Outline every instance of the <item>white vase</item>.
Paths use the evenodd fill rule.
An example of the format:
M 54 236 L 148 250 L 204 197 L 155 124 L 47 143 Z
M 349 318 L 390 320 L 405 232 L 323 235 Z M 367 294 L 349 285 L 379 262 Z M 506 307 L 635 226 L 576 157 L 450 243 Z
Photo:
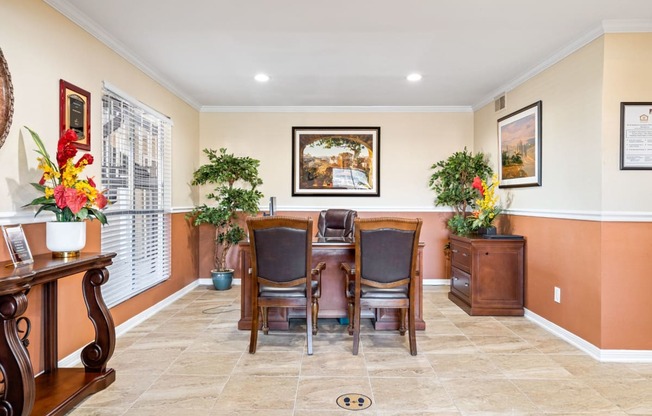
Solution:
M 52 256 L 56 258 L 62 258 L 75 257 L 79 256 L 81 248 L 82 250 L 86 243 L 86 222 L 46 222 L 46 246 L 52 252 Z

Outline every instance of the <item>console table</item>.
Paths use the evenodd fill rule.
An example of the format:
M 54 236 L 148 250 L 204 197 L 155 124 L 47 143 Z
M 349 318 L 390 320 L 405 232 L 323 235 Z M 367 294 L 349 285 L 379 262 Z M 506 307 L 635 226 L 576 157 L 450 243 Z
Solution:
M 319 318 L 348 318 L 347 301 L 345 295 L 345 278 L 340 267 L 341 262 L 355 263 L 355 244 L 351 242 L 345 242 L 333 239 L 329 241 L 312 241 L 312 260 L 315 265 L 320 262 L 326 262 L 326 268 L 322 273 L 321 296 L 319 300 Z M 238 323 L 238 330 L 250 330 L 253 311 L 251 309 L 251 283 L 248 271 L 251 267 L 250 246 L 248 241 L 239 242 L 239 264 L 241 283 L 241 318 Z M 363 318 L 372 318 L 375 330 L 395 330 L 399 328 L 399 313 L 394 309 L 379 308 L 374 310 L 365 310 L 361 312 Z M 278 308 L 270 308 L 268 322 L 270 329 L 285 330 L 289 329 L 289 318 L 305 318 L 305 310 Z M 417 261 L 416 304 L 416 330 L 425 330 L 425 322 L 423 318 L 422 276 L 423 264 L 423 250 L 424 244 L 420 242 Z
M 0 415 L 14 416 L 41 415 L 63 415 L 88 396 L 109 386 L 115 379 L 115 370 L 105 368 L 115 346 L 115 329 L 111 315 L 102 298 L 100 286 L 108 281 L 109 275 L 106 267 L 112 264 L 115 253 L 96 254 L 82 253 L 79 257 L 66 259 L 54 259 L 49 253 L 35 256 L 33 264 L 13 269 L 10 262 L 0 263 L 0 317 L 2 324 L 0 339 L 0 368 L 3 377 L 0 381 Z M 57 279 L 84 272 L 81 288 L 89 317 L 95 327 L 95 340 L 84 347 L 81 356 L 84 368 L 58 368 L 57 333 Z M 18 332 L 19 321 L 28 319 L 20 316 L 26 311 L 28 305 L 27 292 L 36 285 L 42 285 L 43 360 L 44 372 L 35 378 L 26 346 L 28 333 L 21 339 Z

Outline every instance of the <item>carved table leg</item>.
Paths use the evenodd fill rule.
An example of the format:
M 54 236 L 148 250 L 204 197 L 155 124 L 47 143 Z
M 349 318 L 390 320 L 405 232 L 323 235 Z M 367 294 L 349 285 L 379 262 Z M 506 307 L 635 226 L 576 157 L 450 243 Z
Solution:
M 28 354 L 18 334 L 16 319 L 27 310 L 27 298 L 24 292 L 18 294 L 0 296 L 0 316 L 2 327 L 2 335 L 0 339 L 0 368 L 2 372 L 4 388 L 0 397 L 0 416 L 7 416 L 30 415 L 35 399 L 34 375 Z
M 113 354 L 115 346 L 115 329 L 113 320 L 108 308 L 106 306 L 103 299 L 100 286 L 107 282 L 109 278 L 109 273 L 106 268 L 88 270 L 85 274 L 83 280 L 83 293 L 89 317 L 93 324 L 95 329 L 95 340 L 82 349 L 81 358 L 87 372 L 102 372 L 106 371 L 106 364 Z

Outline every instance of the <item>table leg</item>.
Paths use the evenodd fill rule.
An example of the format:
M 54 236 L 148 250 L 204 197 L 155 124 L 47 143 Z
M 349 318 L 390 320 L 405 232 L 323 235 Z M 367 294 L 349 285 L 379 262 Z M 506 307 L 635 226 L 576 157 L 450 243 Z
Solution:
M 0 394 L 0 414 L 7 415 L 30 415 L 35 399 L 34 376 L 29 357 L 27 351 L 19 337 L 16 319 L 26 311 L 28 302 L 25 293 L 0 296 L 0 316 L 2 327 L 2 335 L 0 339 L 0 368 L 2 368 L 3 382 L 2 394 Z
M 103 300 L 101 292 L 101 286 L 109 280 L 109 271 L 105 268 L 88 270 L 85 274 L 82 282 L 84 298 L 86 304 L 88 315 L 95 328 L 95 341 L 87 345 L 82 351 L 81 358 L 87 372 L 102 372 L 106 371 L 106 364 L 113 354 L 115 346 L 115 329 L 113 320 L 111 315 Z

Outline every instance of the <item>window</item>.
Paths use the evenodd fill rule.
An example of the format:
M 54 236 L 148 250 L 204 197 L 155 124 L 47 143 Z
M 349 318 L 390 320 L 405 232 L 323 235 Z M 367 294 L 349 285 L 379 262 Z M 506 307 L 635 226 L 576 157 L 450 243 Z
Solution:
M 171 121 L 166 117 L 104 83 L 102 103 L 103 142 L 102 161 L 102 186 L 108 189 L 107 196 L 112 203 L 105 211 L 109 224 L 102 227 L 101 238 L 102 251 L 118 253 L 113 264 L 109 267 L 110 279 L 102 288 L 103 298 L 110 308 L 167 279 L 170 274 L 170 261 L 171 159 Z

